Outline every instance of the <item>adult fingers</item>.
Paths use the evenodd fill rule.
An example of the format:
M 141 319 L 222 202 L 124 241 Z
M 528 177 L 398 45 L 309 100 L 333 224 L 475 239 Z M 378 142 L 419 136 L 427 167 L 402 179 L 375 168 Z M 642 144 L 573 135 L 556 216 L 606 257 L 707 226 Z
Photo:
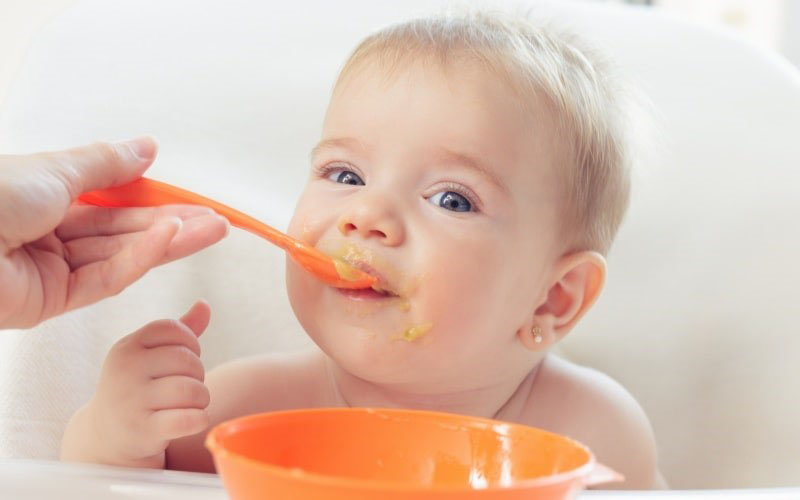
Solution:
M 135 243 L 126 247 L 109 259 L 80 267 L 70 274 L 67 291 L 66 311 L 90 304 L 107 297 L 115 295 L 134 282 L 161 261 L 171 241 L 182 225 L 181 219 L 170 217 L 158 222 Z
M 102 236 L 136 232 L 146 230 L 159 219 L 170 216 L 175 216 L 185 220 L 198 216 L 209 215 L 215 213 L 210 208 L 196 205 L 170 205 L 159 207 L 121 208 L 111 208 L 82 205 L 73 205 L 69 210 L 64 219 L 56 229 L 56 234 L 62 242 L 66 242 L 76 239 L 94 236 Z
M 180 230 L 170 242 L 163 256 L 158 265 L 187 256 L 215 243 L 224 237 L 228 230 L 227 220 L 213 213 L 184 219 Z M 63 245 L 64 251 L 64 257 L 73 271 L 83 266 L 110 258 L 129 246 L 135 244 L 146 234 L 142 231 L 130 233 L 105 236 L 91 236 L 70 240 Z
M 142 137 L 125 142 L 109 143 L 103 142 L 56 152 L 40 153 L 30 157 L 37 167 L 41 167 L 61 181 L 73 200 L 85 192 L 128 183 L 140 177 L 152 163 L 157 153 L 157 145 L 154 139 L 149 137 Z

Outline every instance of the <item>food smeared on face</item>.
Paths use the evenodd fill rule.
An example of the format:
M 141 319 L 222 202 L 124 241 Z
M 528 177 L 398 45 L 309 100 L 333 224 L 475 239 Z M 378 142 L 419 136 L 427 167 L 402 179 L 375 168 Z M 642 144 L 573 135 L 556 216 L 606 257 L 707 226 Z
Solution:
M 335 269 L 340 278 L 349 281 L 355 281 L 358 277 L 356 269 L 343 260 L 339 258 L 334 258 L 334 263 Z
M 400 272 L 391 262 L 370 250 L 352 243 L 346 242 L 337 247 L 327 247 L 328 253 L 334 257 L 338 273 L 344 280 L 352 276 L 353 269 L 363 271 L 375 277 L 377 281 L 370 289 L 362 290 L 338 289 L 338 292 L 351 299 L 350 303 L 355 308 L 352 312 L 362 312 L 361 317 L 383 304 L 395 304 L 398 310 L 403 313 L 409 313 L 411 309 L 411 302 L 410 298 L 422 279 L 420 275 L 415 279 L 409 280 L 405 274 Z M 407 342 L 413 342 L 427 335 L 434 326 L 431 322 L 409 326 L 391 338 L 393 340 L 403 340 Z
M 427 323 L 415 326 L 406 329 L 402 334 L 400 338 L 408 342 L 412 342 L 420 338 L 428 333 L 432 329 L 433 325 L 432 323 Z
M 332 253 L 336 261 L 337 272 L 345 279 L 352 275 L 352 269 L 357 269 L 365 272 L 373 276 L 378 280 L 372 286 L 372 290 L 391 296 L 406 295 L 401 291 L 395 289 L 402 275 L 386 260 L 381 258 L 369 249 L 363 248 L 351 243 L 345 243 Z

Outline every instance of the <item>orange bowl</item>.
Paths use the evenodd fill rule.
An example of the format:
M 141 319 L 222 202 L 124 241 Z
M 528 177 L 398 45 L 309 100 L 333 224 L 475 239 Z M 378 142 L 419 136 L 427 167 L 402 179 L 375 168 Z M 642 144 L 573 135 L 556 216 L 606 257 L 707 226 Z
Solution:
M 265 499 L 363 500 L 480 499 L 504 500 L 519 499 L 531 500 L 572 498 L 585 486 L 622 479 L 619 475 L 596 463 L 592 453 L 584 446 L 568 438 L 535 428 L 486 419 L 426 411 L 387 409 L 308 409 L 252 415 L 224 422 L 211 430 L 205 444 L 213 455 L 217 470 L 232 500 Z

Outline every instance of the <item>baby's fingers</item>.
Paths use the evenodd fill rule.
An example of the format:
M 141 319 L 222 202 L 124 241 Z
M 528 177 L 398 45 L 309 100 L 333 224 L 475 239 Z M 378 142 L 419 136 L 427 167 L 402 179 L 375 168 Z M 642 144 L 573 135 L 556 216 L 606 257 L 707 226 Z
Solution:
M 197 379 L 181 375 L 175 375 L 153 380 L 148 389 L 149 395 L 147 404 L 150 409 L 155 411 L 169 409 L 205 409 L 210 401 L 210 395 L 206 386 Z
M 135 340 L 142 347 L 149 349 L 156 348 L 162 346 L 184 346 L 200 357 L 200 345 L 197 336 L 190 327 L 178 320 L 158 320 L 150 323 L 135 333 Z
M 181 317 L 180 322 L 187 326 L 196 336 L 200 336 L 209 324 L 210 318 L 210 308 L 207 302 L 203 300 L 199 300 Z
M 205 409 L 199 409 L 191 408 L 189 409 L 169 409 L 157 411 L 153 413 L 148 417 L 151 431 L 163 439 L 169 441 L 201 432 L 209 427 L 209 418 Z
M 157 379 L 169 376 L 181 375 L 193 378 L 202 382 L 204 379 L 205 370 L 201 360 L 195 352 L 187 347 L 182 345 L 170 345 L 156 347 L 148 350 L 142 360 L 147 376 L 152 379 Z

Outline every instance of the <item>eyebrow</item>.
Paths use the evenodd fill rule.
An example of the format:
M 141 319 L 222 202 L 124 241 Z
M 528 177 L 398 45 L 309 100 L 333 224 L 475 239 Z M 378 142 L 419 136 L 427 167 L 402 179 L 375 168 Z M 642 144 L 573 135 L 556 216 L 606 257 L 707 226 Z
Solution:
M 468 155 L 445 149 L 441 149 L 437 155 L 439 160 L 445 163 L 457 164 L 474 171 L 494 185 L 503 192 L 508 193 L 509 189 L 506 185 L 492 169 L 488 167 L 486 163 Z
M 312 159 L 323 151 L 327 150 L 340 148 L 345 149 L 353 149 L 363 151 L 367 149 L 362 141 L 355 138 L 347 137 L 342 138 L 337 138 L 325 139 L 321 141 L 311 150 L 310 155 Z
M 509 193 L 507 185 L 500 179 L 498 175 L 483 162 L 466 154 L 461 153 L 444 148 L 442 148 L 434 154 L 437 161 L 447 164 L 457 164 L 475 172 L 504 192 Z M 349 137 L 335 138 L 322 140 L 311 150 L 310 155 L 312 159 L 317 155 L 326 150 L 341 148 L 346 149 L 351 149 L 363 151 L 367 149 L 365 144 L 361 141 L 355 138 Z

